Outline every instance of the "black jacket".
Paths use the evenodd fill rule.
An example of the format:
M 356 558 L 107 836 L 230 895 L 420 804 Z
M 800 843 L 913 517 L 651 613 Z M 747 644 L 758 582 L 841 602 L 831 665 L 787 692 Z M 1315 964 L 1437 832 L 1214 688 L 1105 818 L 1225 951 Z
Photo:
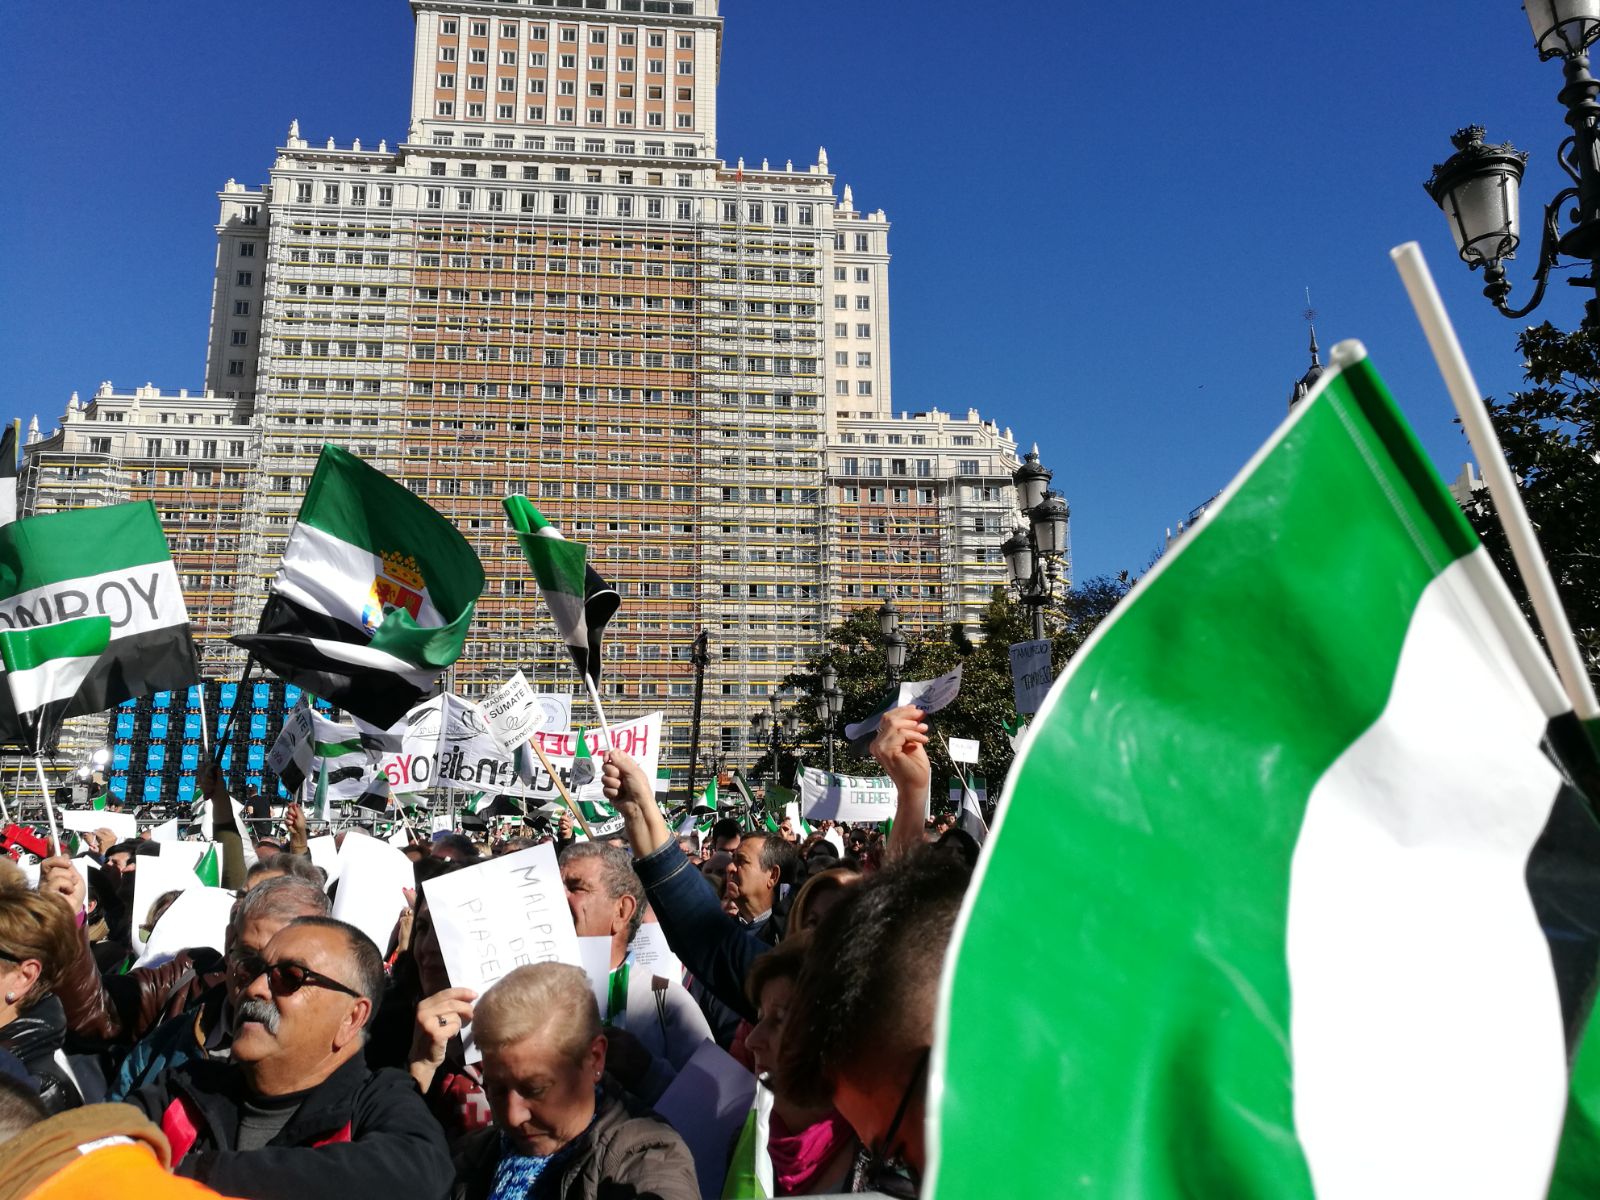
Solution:
M 358 1055 L 343 1065 L 308 1095 L 289 1122 L 265 1148 L 246 1152 L 234 1150 L 243 1098 L 243 1079 L 236 1066 L 227 1062 L 195 1061 L 164 1075 L 127 1099 L 163 1129 L 172 1145 L 174 1173 L 195 1179 L 221 1194 L 246 1200 L 346 1200 L 366 1196 L 443 1200 L 449 1193 L 454 1172 L 442 1133 L 407 1073 L 388 1069 L 372 1073 Z

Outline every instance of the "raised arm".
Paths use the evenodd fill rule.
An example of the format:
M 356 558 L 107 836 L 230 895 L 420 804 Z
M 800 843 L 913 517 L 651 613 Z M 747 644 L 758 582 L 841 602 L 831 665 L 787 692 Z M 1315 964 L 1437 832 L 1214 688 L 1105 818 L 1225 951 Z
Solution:
M 928 728 L 922 711 L 913 705 L 889 710 L 882 718 L 869 751 L 897 786 L 897 806 L 893 824 L 885 850 L 886 861 L 892 861 L 908 854 L 923 843 L 930 798 L 931 765 L 926 752 Z

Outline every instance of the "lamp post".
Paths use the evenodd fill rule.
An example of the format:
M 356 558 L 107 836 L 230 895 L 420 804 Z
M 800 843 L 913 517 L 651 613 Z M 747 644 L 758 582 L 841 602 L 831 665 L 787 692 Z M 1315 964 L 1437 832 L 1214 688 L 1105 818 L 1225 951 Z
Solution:
M 1593 288 L 1597 296 L 1586 301 L 1583 328 L 1600 328 L 1600 151 L 1600 83 L 1590 74 L 1588 48 L 1600 34 L 1600 0 L 1526 0 L 1525 7 L 1540 59 L 1562 58 L 1565 84 L 1557 95 L 1572 133 L 1557 151 L 1557 162 L 1574 184 L 1558 192 L 1544 208 L 1540 249 L 1531 299 L 1519 309 L 1507 304 L 1512 289 L 1502 263 L 1514 256 L 1520 242 L 1518 192 L 1527 156 L 1509 144 L 1485 144 L 1483 126 L 1466 126 L 1451 137 L 1457 152 L 1435 169 L 1424 187 L 1446 215 L 1461 258 L 1472 270 L 1484 270 L 1484 292 L 1498 312 L 1512 319 L 1524 317 L 1542 302 L 1550 273 L 1562 256 L 1589 262 L 1589 275 L 1569 278 L 1568 283 Z M 1570 203 L 1569 227 L 1562 233 L 1561 209 Z
M 786 732 L 792 736 L 798 732 L 798 716 L 792 712 L 782 721 L 779 717 L 780 699 L 775 691 L 769 696 L 767 712 L 757 711 L 752 718 L 752 726 L 756 740 L 764 740 L 770 738 L 768 748 L 772 763 L 770 777 L 774 783 L 779 780 L 779 759 L 782 738 Z
M 890 688 L 898 687 L 907 656 L 908 644 L 904 635 L 899 629 L 899 613 L 890 597 L 877 611 L 879 627 L 884 639 L 888 684 Z
M 838 673 L 830 660 L 824 664 L 821 673 L 822 692 L 817 704 L 818 719 L 825 732 L 828 768 L 830 775 L 834 770 L 834 732 L 839 715 L 842 710 L 843 696 L 838 686 Z
M 695 673 L 695 684 L 691 728 L 691 743 L 688 770 L 688 793 L 692 802 L 695 792 L 700 735 L 704 674 L 709 664 L 708 633 L 702 629 L 693 642 L 690 657 Z
M 1027 518 L 1028 524 L 1016 526 L 1000 547 L 1019 598 L 1030 610 L 1034 640 L 1045 638 L 1043 607 L 1053 594 L 1057 576 L 1057 564 L 1066 552 L 1070 511 L 1064 499 L 1048 488 L 1054 473 L 1041 466 L 1036 445 L 1013 475 L 1018 510 Z

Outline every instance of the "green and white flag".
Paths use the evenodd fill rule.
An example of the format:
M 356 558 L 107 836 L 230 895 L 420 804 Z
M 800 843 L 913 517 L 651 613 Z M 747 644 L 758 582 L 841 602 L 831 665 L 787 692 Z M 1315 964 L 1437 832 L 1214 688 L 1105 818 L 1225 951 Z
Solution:
M 33 749 L 38 749 L 55 733 L 86 680 L 104 655 L 110 642 L 111 622 L 106 616 L 88 616 L 33 628 L 0 630 L 0 657 L 4 663 L 7 689 L 23 726 L 33 732 Z
M 338 447 L 323 446 L 256 633 L 232 638 L 280 677 L 380 728 L 388 729 L 425 696 L 440 673 L 460 656 L 485 579 L 481 561 L 453 525 L 407 488 Z
M 521 494 L 506 496 L 503 505 L 558 630 L 580 674 L 598 684 L 601 666 L 601 638 L 605 626 L 620 604 L 620 595 L 588 564 L 586 546 L 568 540 Z
M 221 869 L 217 844 L 213 842 L 203 852 L 194 869 L 196 875 L 204 886 L 219 887 L 221 883 Z
M 621 830 L 623 823 L 621 816 L 608 804 L 602 800 L 593 798 L 593 787 L 599 775 L 598 765 L 589 748 L 584 729 L 580 727 L 576 741 L 569 781 L 569 792 L 595 836 L 606 836 Z
M 697 814 L 714 813 L 718 812 L 718 781 L 716 777 L 712 777 L 707 783 L 696 803 L 692 805 L 692 811 Z
M 276 775 L 286 792 L 292 796 L 302 791 L 310 779 L 317 778 L 319 804 L 323 796 L 337 806 L 347 802 L 361 803 L 375 793 L 382 796 L 381 808 L 388 808 L 388 783 L 375 758 L 370 740 L 352 723 L 338 723 L 325 718 L 303 699 L 286 715 L 283 727 L 266 758 L 267 770 Z
M 37 515 L 0 526 L 0 629 L 25 630 L 98 615 L 110 620 L 109 648 L 85 679 L 64 717 L 101 713 L 127 700 L 166 690 L 186 688 L 199 681 L 189 618 L 164 533 L 153 505 L 147 501 Z M 17 741 L 21 735 L 7 694 L 0 690 L 0 740 Z
M 1356 343 L 1344 343 L 1327 373 L 1196 526 L 1149 573 L 1074 658 L 1032 724 L 951 942 L 939 1000 L 930 1080 L 928 1197 L 1030 1196 L 1171 1199 L 1198 1197 L 1544 1197 L 1569 1088 L 1563 1014 L 1582 1009 L 1552 969 L 1553 919 L 1532 888 L 1542 833 L 1569 785 L 1551 746 L 1584 740 L 1558 682 L 1502 581 Z M 1005 1062 L 1006 1120 L 995 1120 L 996 1062 Z M 1593 947 L 1578 988 L 1593 983 Z

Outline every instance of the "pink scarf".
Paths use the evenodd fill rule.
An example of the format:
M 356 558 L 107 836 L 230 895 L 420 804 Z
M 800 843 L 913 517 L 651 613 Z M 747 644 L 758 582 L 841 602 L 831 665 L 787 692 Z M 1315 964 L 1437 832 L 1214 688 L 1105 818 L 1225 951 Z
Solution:
M 816 1183 L 821 1172 L 854 1137 L 853 1130 L 835 1110 L 822 1120 L 791 1134 L 775 1113 L 771 1118 L 768 1145 L 769 1155 L 773 1166 L 775 1187 L 780 1196 L 803 1194 Z

